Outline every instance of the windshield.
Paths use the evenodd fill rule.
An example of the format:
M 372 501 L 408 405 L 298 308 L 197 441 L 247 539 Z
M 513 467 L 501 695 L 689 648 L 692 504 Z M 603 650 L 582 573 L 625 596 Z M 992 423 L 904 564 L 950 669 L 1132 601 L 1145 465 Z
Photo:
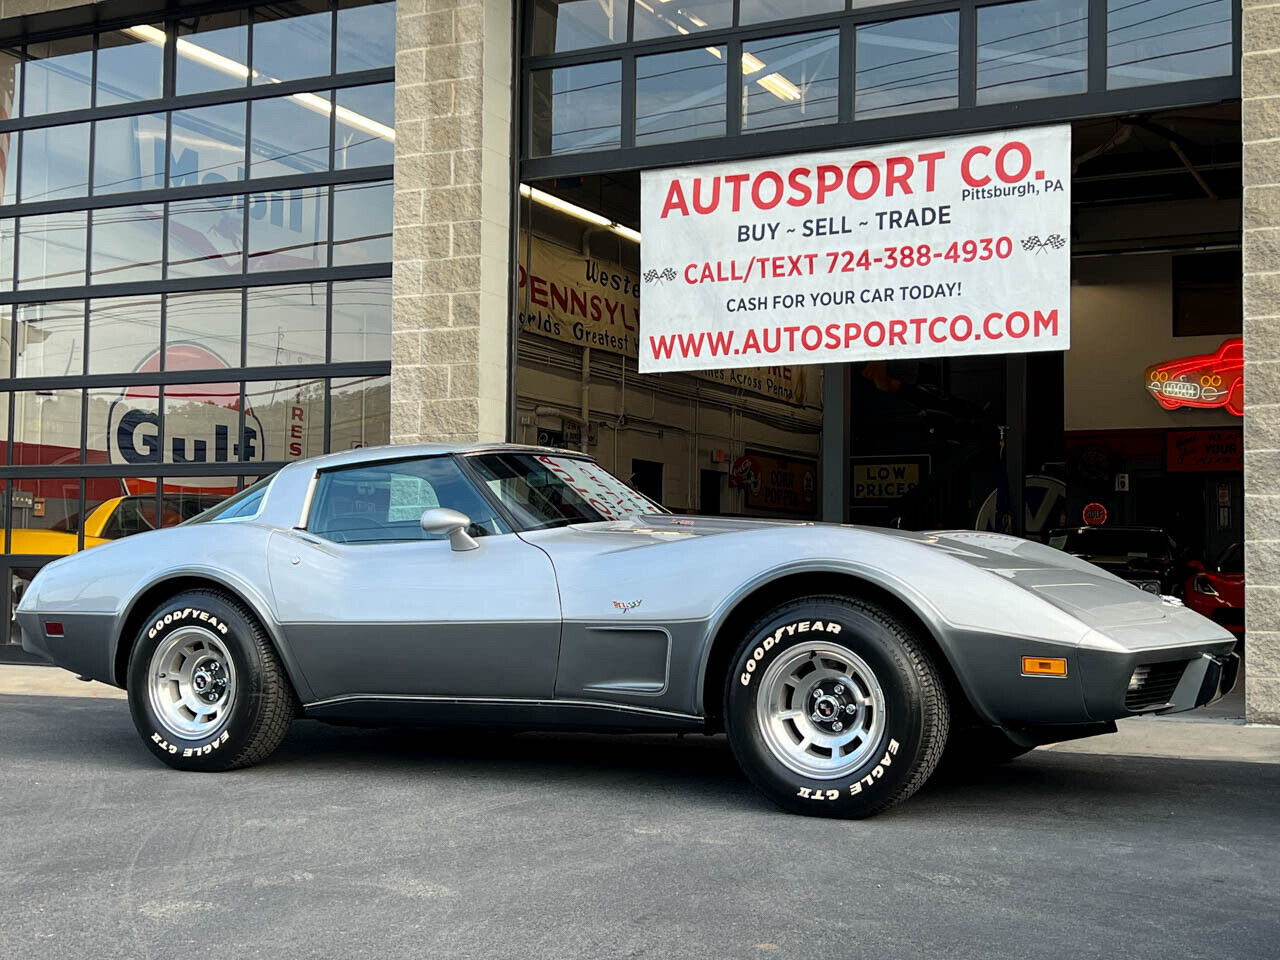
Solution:
M 1109 556 L 1151 559 L 1168 559 L 1171 553 L 1168 538 L 1158 531 L 1088 528 L 1083 530 L 1055 531 L 1050 538 L 1050 545 L 1073 554 L 1097 557 Z
M 467 460 L 491 491 L 526 529 L 540 529 L 571 524 L 623 519 L 668 512 L 610 474 L 593 461 L 566 456 L 522 453 L 474 455 Z

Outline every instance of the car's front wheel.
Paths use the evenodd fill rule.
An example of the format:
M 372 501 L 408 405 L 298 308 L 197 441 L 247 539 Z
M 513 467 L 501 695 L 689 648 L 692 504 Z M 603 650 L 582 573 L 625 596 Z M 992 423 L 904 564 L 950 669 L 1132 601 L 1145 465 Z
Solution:
M 734 754 L 752 782 L 777 804 L 792 812 L 850 818 L 868 817 L 911 796 L 934 771 L 947 739 L 949 708 L 943 683 L 924 645 L 894 612 L 880 605 L 849 597 L 808 597 L 783 604 L 762 618 L 749 632 L 735 658 L 725 691 L 725 725 Z
M 188 590 L 158 606 L 143 626 L 130 653 L 127 684 L 131 713 L 136 727 L 151 752 L 174 769 L 216 771 L 251 765 L 272 753 L 282 740 L 297 707 L 294 694 L 277 655 L 260 624 L 239 600 L 215 590 Z

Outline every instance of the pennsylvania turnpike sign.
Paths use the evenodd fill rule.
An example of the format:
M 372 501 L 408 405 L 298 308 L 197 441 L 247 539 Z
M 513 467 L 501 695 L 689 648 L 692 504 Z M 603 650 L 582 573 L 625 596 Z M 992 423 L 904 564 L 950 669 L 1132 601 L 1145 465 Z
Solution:
M 518 322 L 520 335 L 532 334 L 635 358 L 638 352 L 640 278 L 637 274 L 613 262 L 578 253 L 536 236 L 531 240 L 523 230 L 519 237 L 519 260 L 516 271 L 519 294 Z M 695 376 L 801 407 L 806 401 L 805 372 L 786 365 L 741 368 L 729 364 L 723 368 L 690 371 Z
M 689 370 L 760 364 L 795 364 L 1067 349 L 1069 345 L 1070 127 L 1060 125 L 737 162 L 642 172 L 641 326 L 640 371 Z

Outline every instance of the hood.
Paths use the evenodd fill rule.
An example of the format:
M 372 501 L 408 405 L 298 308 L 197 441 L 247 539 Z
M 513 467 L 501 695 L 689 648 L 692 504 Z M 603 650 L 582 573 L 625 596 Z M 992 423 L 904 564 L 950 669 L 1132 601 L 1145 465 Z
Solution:
M 1158 622 L 1165 619 L 1167 608 L 1158 595 L 1147 593 L 1094 564 L 1042 544 L 1002 534 L 965 530 L 915 532 L 886 528 L 828 524 L 818 522 L 662 515 L 653 515 L 625 520 L 576 525 L 571 528 L 577 535 L 616 537 L 616 550 L 624 551 L 643 546 L 705 537 L 808 527 L 826 533 L 843 528 L 869 536 L 913 543 L 1008 580 L 1095 629 Z M 875 565 L 863 546 L 850 554 L 849 559 Z
M 1102 630 L 1116 627 L 1160 622 L 1167 619 L 1170 606 L 1157 595 L 1145 592 L 1100 566 L 1046 545 L 1002 534 L 979 531 L 954 530 L 923 533 L 882 531 L 887 534 L 912 539 L 934 549 L 944 551 L 971 566 L 981 568 L 1006 579 L 1036 595 L 1091 627 Z

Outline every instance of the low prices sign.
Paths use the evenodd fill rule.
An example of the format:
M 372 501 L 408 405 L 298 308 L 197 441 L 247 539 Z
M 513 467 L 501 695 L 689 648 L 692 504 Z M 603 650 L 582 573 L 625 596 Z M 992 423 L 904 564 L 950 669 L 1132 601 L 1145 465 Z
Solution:
M 1069 345 L 1070 126 L 1060 125 L 881 146 L 642 172 L 642 208 L 640 371 L 705 369 L 764 363 L 796 364 L 1067 349 Z
M 519 329 L 522 334 L 533 333 L 563 342 L 586 346 L 634 358 L 639 355 L 640 276 L 614 263 L 572 251 L 522 231 L 517 272 L 519 292 Z M 803 405 L 805 398 L 803 371 L 783 366 L 736 369 L 731 365 L 727 368 L 702 371 L 700 377 L 792 404 Z
M 852 499 L 856 501 L 884 501 L 901 499 L 918 487 L 923 477 L 927 476 L 929 468 L 929 457 L 925 455 L 905 457 L 865 458 L 850 458 Z

